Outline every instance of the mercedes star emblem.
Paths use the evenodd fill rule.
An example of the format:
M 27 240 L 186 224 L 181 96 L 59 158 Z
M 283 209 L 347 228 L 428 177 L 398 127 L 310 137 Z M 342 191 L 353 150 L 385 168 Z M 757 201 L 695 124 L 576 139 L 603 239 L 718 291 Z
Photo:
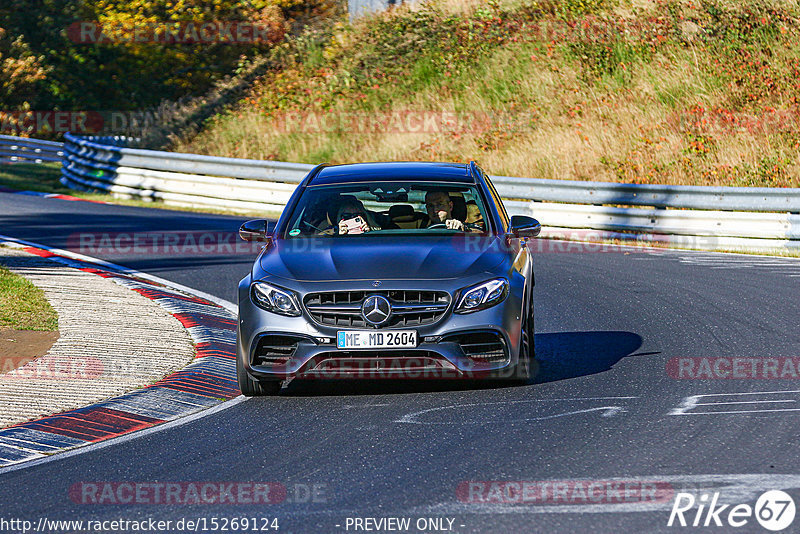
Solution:
M 387 322 L 391 314 L 391 305 L 387 298 L 380 295 L 371 295 L 363 302 L 361 309 L 361 314 L 368 323 L 374 326 L 379 326 Z

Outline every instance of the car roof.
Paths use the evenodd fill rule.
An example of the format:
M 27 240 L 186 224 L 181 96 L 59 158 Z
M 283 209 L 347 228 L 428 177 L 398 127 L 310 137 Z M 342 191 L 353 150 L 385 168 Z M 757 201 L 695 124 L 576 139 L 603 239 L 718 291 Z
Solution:
M 321 185 L 378 181 L 432 181 L 462 183 L 475 183 L 467 164 L 427 162 L 372 162 L 368 163 L 343 164 L 322 167 L 307 185 Z

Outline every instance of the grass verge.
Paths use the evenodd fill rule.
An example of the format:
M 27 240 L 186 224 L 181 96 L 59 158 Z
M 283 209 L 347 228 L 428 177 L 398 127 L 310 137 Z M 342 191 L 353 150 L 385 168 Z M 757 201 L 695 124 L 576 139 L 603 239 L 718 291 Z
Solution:
M 0 327 L 7 327 L 18 330 L 54 331 L 58 329 L 57 314 L 46 299 L 42 290 L 23 277 L 15 274 L 4 267 L 0 267 Z

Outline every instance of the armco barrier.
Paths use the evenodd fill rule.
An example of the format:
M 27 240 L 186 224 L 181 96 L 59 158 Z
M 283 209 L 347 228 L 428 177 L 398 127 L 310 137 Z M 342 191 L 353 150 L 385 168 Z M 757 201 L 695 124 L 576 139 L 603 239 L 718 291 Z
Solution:
M 650 185 L 521 178 L 498 176 L 492 178 L 510 213 L 535 216 L 546 228 L 598 230 L 624 236 L 629 233 L 686 236 L 712 236 L 724 238 L 703 243 L 736 243 L 735 247 L 756 250 L 767 248 L 800 248 L 800 189 Z M 72 188 L 86 190 L 102 190 L 121 197 L 162 200 L 169 204 L 243 211 L 281 211 L 296 185 L 314 166 L 304 164 L 217 157 L 127 148 L 125 138 L 67 136 L 63 148 L 62 183 Z
M 273 162 L 154 151 L 129 148 L 99 142 L 89 138 L 81 138 L 67 134 L 62 169 L 62 183 L 70 187 L 87 190 L 103 190 L 118 196 L 160 200 L 175 205 L 218 208 L 242 211 L 280 211 L 297 185 L 313 166 L 293 163 Z M 117 138 L 117 145 L 125 140 Z
M 794 188 L 683 186 L 652 184 L 636 184 L 544 179 L 497 176 L 491 179 L 503 197 L 529 200 L 596 205 L 628 205 L 705 210 L 749 211 L 767 212 L 776 211 L 800 213 L 800 189 Z
M 31 162 L 35 163 L 50 162 L 60 162 L 63 155 L 62 143 L 14 136 L 0 135 L 0 161 L 15 162 Z

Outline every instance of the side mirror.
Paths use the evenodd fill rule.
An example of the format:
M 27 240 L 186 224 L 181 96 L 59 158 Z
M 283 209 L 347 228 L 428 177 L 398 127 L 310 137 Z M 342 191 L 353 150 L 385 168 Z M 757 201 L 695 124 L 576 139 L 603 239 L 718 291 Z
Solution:
M 239 232 L 240 238 L 245 241 L 268 241 L 267 232 L 267 221 L 262 219 L 260 220 L 250 220 L 241 225 Z
M 534 237 L 538 236 L 541 230 L 541 225 L 537 220 L 531 217 L 519 215 L 515 215 L 511 217 L 510 224 L 510 231 L 515 237 L 524 238 Z

